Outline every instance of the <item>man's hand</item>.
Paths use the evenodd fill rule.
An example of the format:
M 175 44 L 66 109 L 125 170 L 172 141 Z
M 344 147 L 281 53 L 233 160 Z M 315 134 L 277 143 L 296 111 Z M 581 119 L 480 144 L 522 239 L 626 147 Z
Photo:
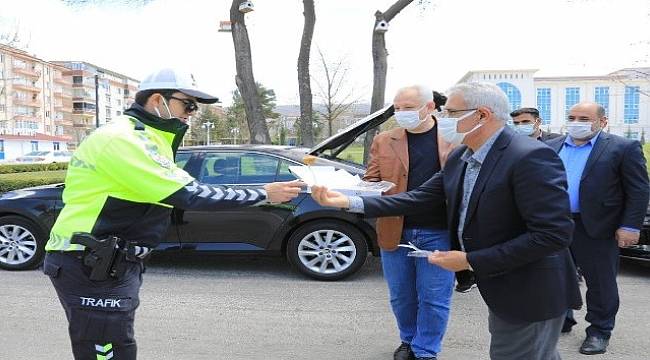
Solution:
M 271 183 L 264 185 L 264 189 L 267 193 L 267 200 L 272 203 L 280 203 L 287 202 L 298 196 L 301 190 L 301 187 L 306 185 L 305 183 L 299 180 L 296 180 L 288 182 L 277 182 Z
M 432 264 L 437 265 L 447 270 L 455 272 L 471 269 L 467 259 L 467 253 L 460 251 L 437 251 L 437 250 L 428 256 L 428 262 Z
M 311 193 L 313 198 L 316 202 L 322 206 L 341 208 L 345 209 L 349 208 L 349 201 L 348 197 L 338 192 L 333 191 L 329 191 L 326 187 L 315 185 L 311 187 Z
M 624 247 L 634 245 L 638 243 L 640 237 L 640 233 L 619 228 L 616 232 L 615 235 L 619 247 Z

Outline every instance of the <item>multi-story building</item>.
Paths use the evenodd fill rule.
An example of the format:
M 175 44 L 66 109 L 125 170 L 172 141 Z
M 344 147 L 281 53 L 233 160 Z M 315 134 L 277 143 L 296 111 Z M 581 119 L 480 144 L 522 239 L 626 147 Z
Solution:
M 24 51 L 0 44 L 0 160 L 14 158 L 32 150 L 47 149 L 65 149 L 71 139 L 65 128 L 71 128 L 72 102 L 72 82 L 70 77 L 63 74 L 67 69 L 55 64 L 50 63 L 31 55 Z M 15 145 L 9 146 L 9 142 Z
M 485 70 L 468 72 L 459 82 L 478 81 L 495 83 L 506 93 L 513 109 L 521 107 L 538 107 L 545 128 L 555 132 L 563 133 L 567 115 L 570 108 L 577 103 L 583 101 L 596 102 L 605 108 L 608 119 L 608 132 L 636 139 L 650 135 L 650 68 L 626 68 L 605 75 L 593 76 L 534 77 L 537 70 Z
M 58 64 L 66 68 L 65 75 L 72 77 L 73 105 L 73 140 L 77 143 L 81 142 L 93 129 L 109 122 L 119 115 L 134 102 L 139 82 L 135 79 L 89 63 L 80 61 L 54 61 Z

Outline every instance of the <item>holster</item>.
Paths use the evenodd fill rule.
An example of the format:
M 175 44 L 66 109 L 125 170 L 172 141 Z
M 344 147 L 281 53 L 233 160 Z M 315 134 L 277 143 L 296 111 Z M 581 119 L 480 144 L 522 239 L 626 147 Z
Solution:
M 79 244 L 85 246 L 85 254 L 83 260 L 84 264 L 91 268 L 90 280 L 97 281 L 103 281 L 112 278 L 119 279 L 124 275 L 127 269 L 127 261 L 136 262 L 137 258 L 133 254 L 133 243 L 128 241 L 123 240 L 115 236 L 109 236 L 103 239 L 97 239 L 92 234 L 80 232 L 74 232 L 70 242 L 73 244 Z

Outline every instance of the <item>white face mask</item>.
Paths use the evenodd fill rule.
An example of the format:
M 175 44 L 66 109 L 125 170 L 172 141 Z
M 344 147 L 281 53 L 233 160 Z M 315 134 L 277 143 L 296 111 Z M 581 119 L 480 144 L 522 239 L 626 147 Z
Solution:
M 534 124 L 522 124 L 520 125 L 514 125 L 514 128 L 516 132 L 522 135 L 529 136 L 533 135 L 534 131 L 535 133 L 535 128 Z
M 438 126 L 438 130 L 440 134 L 445 141 L 450 143 L 454 145 L 460 145 L 464 139 L 466 135 L 472 132 L 482 126 L 482 123 L 477 124 L 474 128 L 464 133 L 458 132 L 457 128 L 458 122 L 476 113 L 476 110 L 475 110 L 458 118 L 443 117 L 436 117 Z
M 401 127 L 408 130 L 413 129 L 417 127 L 422 123 L 423 119 L 420 119 L 419 113 L 422 109 L 426 107 L 426 103 L 425 105 L 417 110 L 400 111 L 396 111 L 394 115 L 397 123 Z
M 169 117 L 165 119 L 170 119 L 174 118 L 174 117 L 171 112 L 166 101 L 164 97 L 162 97 L 163 103 L 169 115 Z M 155 110 L 158 117 L 162 118 L 161 114 L 157 107 L 153 109 Z
M 592 127 L 592 123 L 590 122 L 568 121 L 566 125 L 568 135 L 573 139 L 582 140 L 590 138 L 593 134 Z

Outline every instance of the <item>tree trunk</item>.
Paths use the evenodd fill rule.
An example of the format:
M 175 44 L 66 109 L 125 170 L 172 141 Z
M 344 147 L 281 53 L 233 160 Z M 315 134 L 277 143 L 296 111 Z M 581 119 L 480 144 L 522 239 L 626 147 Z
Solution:
M 398 0 L 385 12 L 377 11 L 375 14 L 376 19 L 373 25 L 372 50 L 373 64 L 373 92 L 371 102 L 371 113 L 379 110 L 385 106 L 385 94 L 387 71 L 387 58 L 388 54 L 385 43 L 385 33 L 374 30 L 379 22 L 383 20 L 389 23 L 395 16 L 414 0 Z M 364 164 L 367 164 L 369 159 L 370 147 L 374 138 L 379 129 L 375 128 L 366 133 L 364 145 Z
M 259 98 L 256 85 L 253 74 L 251 50 L 243 12 L 239 12 L 239 6 L 242 0 L 233 0 L 230 12 L 230 19 L 232 23 L 232 34 L 235 51 L 236 65 L 236 76 L 235 81 L 244 102 L 247 122 L 250 135 L 250 142 L 254 144 L 270 144 L 271 140 L 268 129 Z
M 303 0 L 304 8 L 304 16 L 305 20 L 297 65 L 298 69 L 298 78 L 300 101 L 300 110 L 301 114 L 300 121 L 300 126 L 302 137 L 302 145 L 309 147 L 314 146 L 313 125 L 313 105 L 312 98 L 311 81 L 309 69 L 310 61 L 310 53 L 316 18 L 315 15 L 314 0 Z

